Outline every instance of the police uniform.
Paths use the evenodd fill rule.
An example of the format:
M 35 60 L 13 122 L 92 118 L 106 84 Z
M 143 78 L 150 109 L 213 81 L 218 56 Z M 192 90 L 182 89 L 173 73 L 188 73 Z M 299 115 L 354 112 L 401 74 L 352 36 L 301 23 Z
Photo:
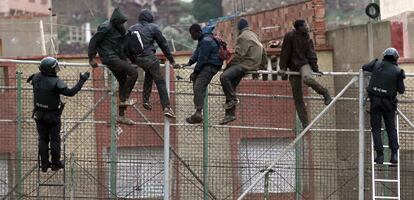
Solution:
M 376 59 L 363 66 L 363 70 L 366 71 L 372 72 L 371 78 L 367 89 L 371 104 L 370 110 L 371 122 L 371 130 L 373 135 L 374 147 L 377 153 L 377 158 L 374 160 L 381 165 L 383 161 L 383 147 L 381 135 L 381 121 L 384 117 L 384 122 L 388 137 L 390 148 L 392 152 L 391 159 L 391 163 L 397 163 L 397 151 L 399 147 L 395 122 L 395 112 L 397 108 L 397 92 L 402 94 L 405 90 L 403 79 L 405 78 L 404 71 L 398 67 L 397 60 L 399 56 L 397 50 L 390 48 L 384 52 L 384 59 L 380 61 Z
M 89 76 L 89 72 L 79 75 L 81 76 L 79 81 L 72 89 L 68 89 L 67 84 L 56 75 L 58 67 L 57 60 L 51 57 L 46 57 L 41 61 L 40 72 L 30 76 L 28 80 L 33 86 L 34 100 L 33 98 L 34 108 L 33 117 L 36 123 L 36 127 L 39 135 L 39 142 L 38 147 L 42 171 L 46 172 L 48 167 L 52 167 L 52 170 L 57 170 L 64 167 L 63 163 L 60 162 L 60 141 L 61 119 L 61 115 L 64 105 L 61 101 L 60 94 L 67 96 L 73 96 L 79 91 Z M 49 142 L 50 146 L 51 162 L 49 160 Z

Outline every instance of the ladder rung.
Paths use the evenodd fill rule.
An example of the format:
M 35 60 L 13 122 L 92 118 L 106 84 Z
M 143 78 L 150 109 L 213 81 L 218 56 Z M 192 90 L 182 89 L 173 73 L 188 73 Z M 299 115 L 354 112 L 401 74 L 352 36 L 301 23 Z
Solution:
M 374 196 L 374 199 L 400 199 L 398 197 L 384 196 Z
M 392 179 L 375 179 L 376 182 L 398 182 L 398 180 Z
M 381 164 L 373 163 L 376 165 L 390 165 L 397 166 L 398 164 L 397 162 L 396 164 L 389 162 L 383 162 L 383 164 Z
M 64 184 L 39 184 L 39 186 L 64 186 Z

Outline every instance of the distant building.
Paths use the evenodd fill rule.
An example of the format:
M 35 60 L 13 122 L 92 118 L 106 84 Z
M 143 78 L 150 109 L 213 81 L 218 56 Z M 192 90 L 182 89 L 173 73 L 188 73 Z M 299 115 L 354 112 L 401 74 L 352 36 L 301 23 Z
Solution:
M 223 11 L 223 15 L 229 15 L 233 14 L 237 12 L 253 12 L 263 10 L 267 10 L 285 5 L 286 5 L 294 3 L 303 2 L 303 0 L 257 0 L 253 1 L 239 0 L 222 0 Z
M 0 15 L 5 16 L 12 16 L 31 15 L 44 15 L 49 13 L 49 9 L 48 0 L 0 0 Z

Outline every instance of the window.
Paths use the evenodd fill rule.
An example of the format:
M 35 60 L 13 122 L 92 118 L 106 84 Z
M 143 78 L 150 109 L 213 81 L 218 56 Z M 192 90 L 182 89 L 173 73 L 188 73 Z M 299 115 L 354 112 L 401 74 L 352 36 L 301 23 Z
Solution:
M 34 3 L 36 1 L 34 0 L 30 0 L 28 1 Z
M 7 87 L 7 82 L 8 82 L 7 78 L 6 74 L 7 76 L 7 70 L 6 68 L 8 67 L 4 66 L 0 66 L 0 92 L 4 92 L 5 90 L 6 85 Z
M 0 156 L 0 197 L 5 197 L 3 196 L 7 195 L 9 187 L 8 176 L 8 161 L 6 156 Z
M 48 4 L 48 0 L 41 0 L 41 4 Z
M 292 140 L 284 138 L 264 138 L 260 139 L 243 139 L 240 144 L 239 149 L 239 156 L 240 160 L 239 169 L 239 173 L 243 186 L 243 190 L 246 190 L 256 178 L 258 174 L 260 174 L 261 170 L 266 169 Z M 269 175 L 269 186 L 268 191 L 271 193 L 289 193 L 294 192 L 295 182 L 295 150 L 291 149 L 273 169 L 275 171 Z M 254 193 L 264 193 L 264 178 L 249 192 Z
M 121 198 L 140 198 L 144 199 L 153 198 L 158 198 L 163 196 L 163 147 L 140 147 L 138 148 L 118 148 L 117 151 L 118 156 L 117 165 L 117 195 Z

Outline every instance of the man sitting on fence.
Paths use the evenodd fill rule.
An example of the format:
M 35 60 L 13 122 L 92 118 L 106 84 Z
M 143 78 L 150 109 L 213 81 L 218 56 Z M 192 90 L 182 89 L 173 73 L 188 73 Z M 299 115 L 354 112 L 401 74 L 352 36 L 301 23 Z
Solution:
M 196 63 L 193 73 L 190 76 L 190 80 L 193 81 L 194 101 L 196 112 L 185 120 L 190 124 L 201 123 L 202 121 L 202 110 L 204 106 L 204 99 L 206 95 L 206 92 L 208 85 L 212 79 L 222 67 L 223 61 L 219 56 L 219 44 L 214 38 L 213 34 L 214 26 L 207 26 L 202 29 L 200 25 L 194 24 L 190 27 L 189 31 L 193 40 L 198 40 L 198 43 L 196 49 L 187 64 L 183 66 L 189 66 Z
M 57 60 L 51 57 L 47 57 L 42 60 L 39 68 L 40 72 L 32 75 L 28 78 L 27 82 L 31 82 L 33 86 L 34 100 L 33 99 L 34 105 L 33 117 L 35 120 L 37 129 L 39 136 L 38 152 L 41 160 L 41 171 L 46 173 L 49 166 L 54 171 L 64 168 L 64 164 L 60 160 L 61 155 L 60 152 L 60 142 L 61 116 L 64 106 L 60 99 L 60 95 L 73 96 L 78 93 L 90 75 L 88 71 L 80 75 L 80 79 L 76 85 L 73 88 L 69 89 L 64 81 L 57 76 L 57 72 L 59 71 L 59 66 Z M 49 142 L 50 144 L 51 163 L 49 160 Z
M 303 97 L 302 86 L 302 81 L 308 86 L 309 86 L 320 95 L 323 95 L 325 105 L 329 105 L 332 100 L 327 89 L 318 83 L 312 76 L 312 71 L 321 75 L 324 74 L 318 70 L 317 57 L 312 40 L 309 35 L 309 28 L 307 24 L 304 20 L 296 20 L 294 23 L 294 30 L 287 33 L 284 37 L 281 51 L 280 62 L 280 66 L 281 70 L 279 72 L 283 80 L 287 80 L 286 70 L 289 68 L 292 71 L 299 72 L 301 75 L 292 75 L 289 77 L 296 109 L 303 128 L 307 127 L 308 123 L 308 118 L 306 108 Z
M 248 22 L 244 19 L 240 19 L 237 25 L 237 27 L 239 34 L 236 41 L 234 57 L 233 57 L 220 77 L 221 84 L 226 98 L 226 102 L 224 105 L 225 111 L 225 115 L 224 119 L 219 124 L 226 124 L 236 119 L 235 114 L 236 106 L 239 102 L 239 100 L 236 96 L 236 88 L 247 71 L 256 70 L 262 68 L 266 65 L 267 59 L 266 52 L 256 34 L 249 29 Z

